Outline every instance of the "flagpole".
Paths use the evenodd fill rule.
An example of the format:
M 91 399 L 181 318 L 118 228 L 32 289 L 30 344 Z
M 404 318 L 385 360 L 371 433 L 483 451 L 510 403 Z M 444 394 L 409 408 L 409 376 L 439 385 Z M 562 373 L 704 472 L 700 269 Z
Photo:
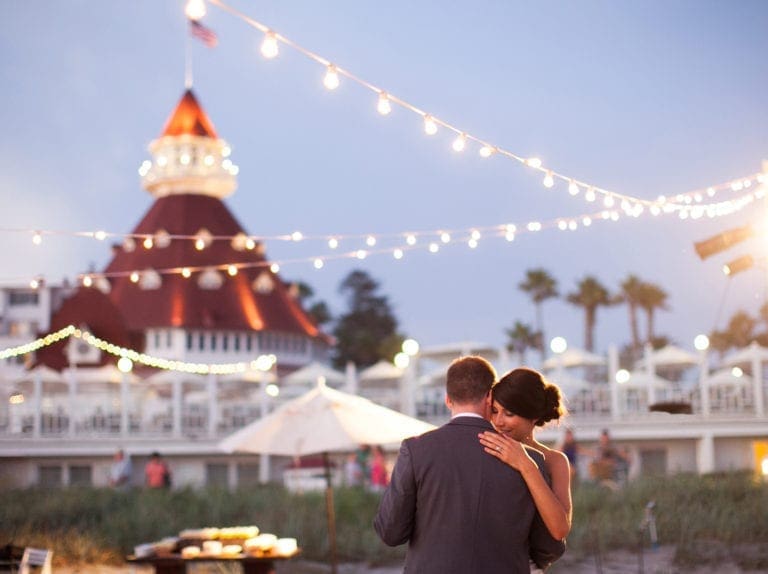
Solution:
M 191 49 L 191 34 L 187 32 L 185 43 L 185 88 L 188 90 L 192 88 L 193 84 L 192 58 Z

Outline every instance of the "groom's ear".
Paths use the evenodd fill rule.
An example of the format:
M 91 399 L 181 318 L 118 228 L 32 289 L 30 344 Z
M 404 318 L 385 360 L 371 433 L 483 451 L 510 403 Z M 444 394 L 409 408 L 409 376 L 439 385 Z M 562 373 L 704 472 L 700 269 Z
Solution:
M 445 393 L 444 400 L 445 404 L 448 409 L 450 410 L 452 407 L 452 402 L 448 395 L 446 394 Z

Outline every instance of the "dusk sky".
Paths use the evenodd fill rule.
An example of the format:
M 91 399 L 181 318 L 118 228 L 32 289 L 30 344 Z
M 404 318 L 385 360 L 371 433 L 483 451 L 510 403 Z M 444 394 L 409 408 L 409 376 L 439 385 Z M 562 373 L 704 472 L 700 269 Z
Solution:
M 722 327 L 738 308 L 755 314 L 768 293 L 765 262 L 728 280 L 721 271 L 722 264 L 743 254 L 765 257 L 765 246 L 755 239 L 701 262 L 692 244 L 723 230 L 765 220 L 764 199 L 726 217 L 682 220 L 674 214 L 601 221 L 568 232 L 549 227 L 535 233 L 518 233 L 513 243 L 484 230 L 474 250 L 462 238 L 473 230 L 574 218 L 601 212 L 602 205 L 585 201 L 586 185 L 573 197 L 562 180 L 549 190 L 541 183 L 544 174 L 498 153 L 484 160 L 471 140 L 462 154 L 451 150 L 455 134 L 444 128 L 428 137 L 420 115 L 396 104 L 388 117 L 376 113 L 376 93 L 342 76 L 338 90 L 323 88 L 324 67 L 286 44 L 272 61 L 258 53 L 263 34 L 210 2 L 203 23 L 217 33 L 220 44 L 212 49 L 193 39 L 194 91 L 239 166 L 239 189 L 225 201 L 249 234 L 266 237 L 267 257 L 280 262 L 283 279 L 307 281 L 338 315 L 346 308 L 336 289 L 351 269 L 362 268 L 379 281 L 405 333 L 427 346 L 471 340 L 500 346 L 514 320 L 534 323 L 534 307 L 518 287 L 528 268 L 543 267 L 558 280 L 560 293 L 574 291 L 577 280 L 591 274 L 613 291 L 630 272 L 665 289 L 670 310 L 657 313 L 656 332 L 691 350 L 694 335 Z M 401 1 L 228 0 L 227 4 L 367 82 L 477 138 L 524 158 L 538 157 L 549 170 L 605 190 L 645 200 L 702 190 L 759 173 L 768 153 L 768 1 L 687 0 Z M 184 91 L 185 47 L 189 39 L 183 0 L 73 1 L 9 0 L 0 19 L 0 283 L 22 285 L 39 274 L 54 284 L 91 268 L 102 269 L 110 259 L 109 244 L 64 233 L 32 243 L 32 230 L 130 232 L 153 201 L 140 185 L 138 169 Z M 561 300 L 543 305 L 546 336 L 563 335 L 572 346 L 583 346 L 583 311 Z M 630 340 L 626 306 L 598 311 L 597 350 Z M 382 254 L 328 261 L 317 271 L 312 260 L 333 255 L 326 237 L 347 235 L 337 253 L 365 249 L 365 235 L 377 236 Z M 427 232 L 401 261 L 391 255 L 407 232 Z M 426 249 L 446 229 L 454 241 L 432 254 Z M 298 231 L 311 238 L 298 243 L 269 239 Z M 703 202 L 734 200 L 744 191 L 724 191 Z

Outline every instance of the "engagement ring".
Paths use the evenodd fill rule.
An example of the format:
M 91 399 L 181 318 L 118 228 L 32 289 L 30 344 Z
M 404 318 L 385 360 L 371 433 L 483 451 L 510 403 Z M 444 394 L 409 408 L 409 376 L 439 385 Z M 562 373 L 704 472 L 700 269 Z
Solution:
M 499 453 L 500 452 L 502 451 L 502 447 L 501 446 L 497 446 L 496 449 Z

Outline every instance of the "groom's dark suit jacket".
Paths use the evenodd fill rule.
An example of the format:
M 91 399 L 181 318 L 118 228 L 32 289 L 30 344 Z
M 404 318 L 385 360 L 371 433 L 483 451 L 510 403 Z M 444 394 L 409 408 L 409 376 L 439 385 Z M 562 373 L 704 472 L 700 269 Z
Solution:
M 564 542 L 552 539 L 537 513 L 531 496 L 520 474 L 484 451 L 478 439 L 478 432 L 494 430 L 488 421 L 475 417 L 460 416 L 436 430 L 403 441 L 389 486 L 383 496 L 374 524 L 376 531 L 384 542 L 391 546 L 409 543 L 404 572 L 416 574 L 467 574 L 530 573 L 529 556 L 541 566 L 545 566 L 560 557 L 565 549 Z M 544 468 L 543 458 L 539 452 L 528 449 L 540 469 Z

